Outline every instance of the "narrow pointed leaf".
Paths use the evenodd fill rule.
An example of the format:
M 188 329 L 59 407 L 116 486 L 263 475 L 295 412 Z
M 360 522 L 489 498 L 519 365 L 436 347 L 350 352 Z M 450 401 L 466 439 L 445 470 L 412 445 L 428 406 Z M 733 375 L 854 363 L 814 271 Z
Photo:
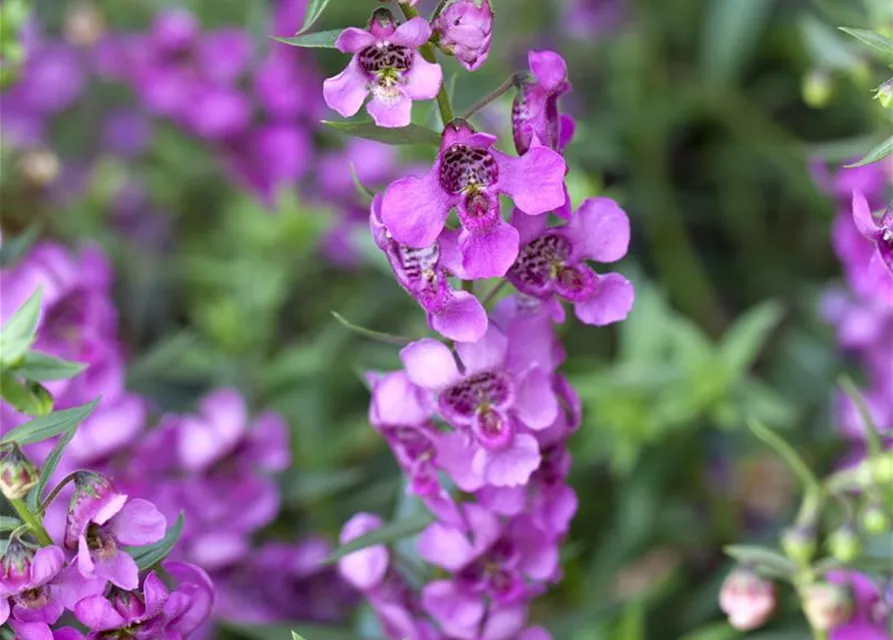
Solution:
M 863 166 L 883 159 L 889 156 L 893 155 L 893 136 L 892 136 L 872 149 L 860 160 L 854 164 L 844 165 L 848 168 L 853 168 Z
M 0 363 L 7 364 L 13 364 L 26 353 L 35 340 L 35 335 L 39 318 L 41 304 L 41 290 L 37 289 L 30 297 L 13 315 L 0 330 Z
M 730 545 L 723 548 L 725 553 L 742 564 L 750 565 L 769 577 L 788 577 L 794 574 L 798 569 L 796 563 L 771 548 L 752 545 Z
M 184 523 L 184 517 L 182 511 L 173 526 L 169 528 L 164 537 L 159 541 L 154 544 L 136 547 L 131 547 L 127 548 L 128 553 L 133 557 L 140 570 L 146 569 L 157 563 L 166 557 L 173 548 L 181 535 Z
M 372 546 L 384 544 L 390 544 L 419 533 L 435 520 L 428 512 L 417 514 L 385 525 L 365 535 L 359 537 L 344 545 L 337 548 L 324 560 L 324 564 L 330 564 L 351 553 Z
M 76 433 L 76 429 L 71 429 L 64 433 L 46 459 L 40 470 L 40 474 L 36 485 L 29 493 L 27 499 L 27 504 L 32 511 L 36 511 L 41 501 L 45 488 L 62 457 L 65 449 Z
M 52 398 L 46 390 L 37 383 L 21 383 L 10 371 L 0 371 L 0 397 L 21 413 L 31 416 L 43 416 L 52 411 Z
M 18 527 L 22 525 L 21 521 L 14 517 L 4 516 L 0 516 L 0 532 L 11 531 Z
M 42 226 L 40 222 L 35 222 L 20 234 L 14 237 L 4 237 L 3 243 L 0 247 L 0 268 L 7 269 L 15 265 L 28 251 L 39 236 Z
M 741 373 L 748 369 L 754 362 L 783 316 L 783 307 L 775 301 L 767 301 L 745 312 L 724 335 L 719 346 L 720 359 L 728 370 L 735 373 Z
M 330 0 L 310 0 L 306 9 L 304 21 L 299 34 L 308 31 L 319 18 L 329 3 Z
M 871 31 L 862 29 L 843 27 L 839 27 L 840 31 L 854 37 L 873 48 L 886 54 L 893 56 L 893 39 L 884 36 L 878 33 Z
M 350 166 L 351 175 L 353 182 L 358 194 L 366 205 L 367 204 L 371 203 L 375 195 L 374 192 L 364 185 L 362 183 L 357 173 L 355 165 L 351 161 Z
M 440 145 L 441 136 L 434 130 L 417 125 L 411 124 L 405 127 L 391 128 L 379 127 L 370 121 L 360 122 L 324 121 L 323 124 L 342 133 L 355 137 L 376 141 L 392 145 L 427 145 L 436 147 Z
M 304 48 L 335 48 L 335 42 L 340 34 L 341 30 L 330 30 L 306 34 L 300 34 L 293 37 L 272 37 L 273 40 L 292 46 Z
M 98 399 L 87 404 L 69 409 L 52 413 L 25 423 L 11 430 L 0 438 L 0 443 L 9 442 L 15 442 L 20 445 L 24 445 L 42 441 L 76 428 L 94 409 L 100 400 Z
M 59 359 L 37 351 L 29 351 L 20 365 L 16 367 L 16 374 L 28 380 L 41 382 L 68 379 L 74 377 L 86 368 L 86 364 Z

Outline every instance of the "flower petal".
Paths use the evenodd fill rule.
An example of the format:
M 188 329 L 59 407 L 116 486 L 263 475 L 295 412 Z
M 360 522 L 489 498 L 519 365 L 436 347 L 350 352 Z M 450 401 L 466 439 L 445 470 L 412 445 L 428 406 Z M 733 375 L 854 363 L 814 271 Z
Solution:
M 398 371 L 386 374 L 374 384 L 372 395 L 372 404 L 370 414 L 373 423 L 377 425 L 389 425 L 412 426 L 421 424 L 430 418 L 434 407 L 430 394 L 413 384 L 405 372 Z
M 464 366 L 466 375 L 502 367 L 507 353 L 508 343 L 506 336 L 494 323 L 490 323 L 485 333 L 477 342 L 471 343 L 464 342 L 455 344 L 455 348 Z
M 432 564 L 452 572 L 460 570 L 474 559 L 478 555 L 465 533 L 458 529 L 440 522 L 434 522 L 421 533 L 416 544 L 416 549 L 421 557 Z
M 512 214 L 511 224 L 519 231 L 519 242 L 520 246 L 525 246 L 533 240 L 538 238 L 548 229 L 548 217 L 540 215 L 528 215 L 516 207 Z
M 365 76 L 354 58 L 341 73 L 324 81 L 323 86 L 323 96 L 327 105 L 344 117 L 349 117 L 355 115 L 361 107 L 368 91 Z
M 595 288 L 591 297 L 575 305 L 575 313 L 580 321 L 588 325 L 602 326 L 620 321 L 626 318 L 632 308 L 635 294 L 632 284 L 620 274 L 611 273 L 596 277 Z
M 519 381 L 514 408 L 517 416 L 524 425 L 535 430 L 546 429 L 554 423 L 559 413 L 558 401 L 551 384 L 550 376 L 540 368 L 534 367 Z
M 114 585 L 120 588 L 128 591 L 136 589 L 139 585 L 139 570 L 133 558 L 127 553 L 122 550 L 119 550 L 108 558 L 95 558 L 95 575 L 105 578 Z
M 143 584 L 143 596 L 145 607 L 145 612 L 142 618 L 147 619 L 152 618 L 163 610 L 169 594 L 167 588 L 157 575 L 155 571 L 151 571 L 146 577 Z
M 422 592 L 422 607 L 434 618 L 439 622 L 442 629 L 449 637 L 458 640 L 476 640 L 478 627 L 485 613 L 485 605 L 481 598 L 469 595 L 459 590 L 453 582 L 447 580 L 433 581 L 425 586 Z
M 427 62 L 417 51 L 413 58 L 412 68 L 403 76 L 404 81 L 403 88 L 408 97 L 414 100 L 428 100 L 433 99 L 441 88 L 442 80 L 442 70 L 439 64 Z
M 576 216 L 571 219 L 566 229 L 574 248 L 574 259 L 588 258 L 600 262 L 615 262 L 627 254 L 630 238 L 630 223 L 626 214 L 612 199 L 601 197 L 587 199 L 579 208 Z
M 476 297 L 469 292 L 461 291 L 456 291 L 440 312 L 431 316 L 430 321 L 431 328 L 447 338 L 459 342 L 475 342 L 483 336 L 488 326 L 488 321 L 486 311 Z
M 489 229 L 471 232 L 466 230 L 460 234 L 459 243 L 459 248 L 462 255 L 462 267 L 471 279 L 495 278 L 504 276 L 514 262 L 518 255 L 519 245 L 519 234 L 516 228 L 500 219 L 496 225 Z
M 379 127 L 388 128 L 398 128 L 408 126 L 411 121 L 412 100 L 404 94 L 400 93 L 392 97 L 384 98 L 372 91 L 372 99 L 367 105 L 367 111 Z
M 426 338 L 409 344 L 400 351 L 400 357 L 409 378 L 412 382 L 426 389 L 439 390 L 450 386 L 461 379 L 455 360 L 451 352 L 447 346 L 435 340 Z
M 878 227 L 874 219 L 871 209 L 867 200 L 863 194 L 859 191 L 855 189 L 852 196 L 852 212 L 854 221 L 860 233 L 867 238 L 874 240 L 878 235 Z
M 367 47 L 375 44 L 376 40 L 372 34 L 365 30 L 353 27 L 349 27 L 342 31 L 335 42 L 335 48 L 344 53 L 357 53 Z
M 402 178 L 394 182 L 387 188 L 382 203 L 382 220 L 396 241 L 414 248 L 424 248 L 432 245 L 442 231 L 454 199 L 442 189 L 438 178 L 439 162 L 429 172 L 421 178 L 411 176 Z
M 119 628 L 125 625 L 126 621 L 115 609 L 110 602 L 103 597 L 98 595 L 83 599 L 75 605 L 74 612 L 78 620 L 92 631 L 105 631 Z
M 490 452 L 481 448 L 476 454 L 475 464 L 483 466 L 485 479 L 494 486 L 519 486 L 527 483 L 531 475 L 539 466 L 541 459 L 538 442 L 531 434 L 516 434 L 510 446 L 504 450 Z
M 360 591 L 368 591 L 380 584 L 387 571 L 389 560 L 388 548 L 383 545 L 375 545 L 349 554 L 338 559 L 338 571 L 342 577 Z M 378 516 L 368 513 L 357 513 L 343 525 L 339 539 L 342 545 L 371 532 L 381 527 L 382 521 Z
M 110 524 L 113 532 L 118 541 L 123 544 L 137 546 L 155 543 L 164 537 L 166 530 L 166 519 L 153 503 L 142 499 L 132 499 L 124 507 L 112 520 Z
M 494 150 L 490 150 L 498 164 L 499 169 L 498 190 L 509 195 L 514 201 L 518 208 L 530 215 L 536 215 L 548 212 L 558 208 L 565 202 L 564 181 L 566 166 L 564 159 L 557 153 L 545 147 L 536 147 L 530 149 L 524 156 L 513 158 Z
M 425 44 L 431 36 L 432 31 L 428 22 L 423 18 L 419 17 L 415 17 L 398 26 L 395 32 L 389 37 L 389 41 L 394 44 L 401 46 L 413 48 L 417 48 Z
M 48 547 L 44 547 L 38 550 L 33 557 L 30 569 L 30 577 L 29 588 L 35 588 L 44 585 L 56 576 L 62 569 L 65 559 L 63 551 L 58 547 L 54 545 Z
M 531 50 L 528 54 L 528 63 L 532 74 L 540 85 L 548 92 L 554 92 L 567 82 L 568 72 L 566 63 L 560 55 L 553 51 L 547 50 L 539 51 Z

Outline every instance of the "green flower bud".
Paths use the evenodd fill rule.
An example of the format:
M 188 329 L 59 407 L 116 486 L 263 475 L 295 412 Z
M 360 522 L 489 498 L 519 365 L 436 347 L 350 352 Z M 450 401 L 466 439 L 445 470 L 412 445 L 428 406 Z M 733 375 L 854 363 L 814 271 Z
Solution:
M 819 109 L 825 107 L 830 101 L 833 95 L 833 85 L 829 76 L 825 71 L 819 70 L 812 70 L 806 74 L 803 80 L 801 90 L 804 103 L 813 108 Z
M 787 529 L 782 535 L 781 542 L 782 549 L 788 557 L 800 563 L 808 563 L 814 556 L 816 549 L 816 539 L 814 530 L 812 528 L 800 526 L 795 526 Z
M 38 481 L 39 473 L 37 469 L 25 456 L 16 443 L 7 443 L 0 446 L 0 491 L 9 500 L 17 500 L 23 498 Z
M 893 79 L 890 79 L 878 86 L 875 92 L 874 98 L 878 100 L 883 107 L 888 109 L 893 108 Z
M 866 533 L 873 534 L 880 534 L 887 531 L 891 523 L 889 515 L 879 503 L 867 503 L 863 509 L 860 515 L 861 526 Z
M 828 538 L 827 543 L 830 554 L 837 560 L 842 563 L 849 563 L 856 559 L 861 551 L 861 542 L 855 530 L 850 526 L 844 526 L 833 532 Z
M 832 628 L 845 623 L 851 618 L 854 606 L 851 594 L 846 588 L 832 583 L 818 582 L 803 588 L 801 593 L 803 610 L 812 628 L 819 631 L 826 631 Z

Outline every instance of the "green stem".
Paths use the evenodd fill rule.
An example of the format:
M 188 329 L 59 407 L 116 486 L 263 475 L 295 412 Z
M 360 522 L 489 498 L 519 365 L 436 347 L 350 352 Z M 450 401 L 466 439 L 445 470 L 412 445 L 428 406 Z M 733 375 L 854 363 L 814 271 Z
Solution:
M 22 521 L 27 525 L 35 539 L 43 546 L 51 546 L 53 542 L 45 528 L 35 514 L 31 512 L 24 501 L 20 499 L 10 499 L 9 501 Z
M 454 114 L 450 99 L 447 93 L 445 83 L 441 83 L 441 86 L 436 97 L 436 101 L 439 109 L 444 126 L 454 119 Z M 431 63 L 437 63 L 436 59 L 434 45 L 430 42 L 428 42 L 419 48 L 419 52 L 425 60 Z M 420 14 L 415 8 L 402 3 L 398 3 L 404 15 L 408 20 L 419 16 Z
M 514 87 L 518 85 L 518 76 L 513 74 L 496 89 L 492 92 L 477 102 L 465 112 L 462 118 L 467 119 Z
M 773 431 L 756 419 L 748 419 L 748 425 L 753 433 L 761 440 L 777 452 L 786 461 L 793 472 L 798 476 L 806 491 L 808 500 L 811 494 L 819 497 L 822 493 L 821 484 L 803 460 L 787 442 Z
M 432 14 L 431 18 L 429 22 L 433 22 L 441 14 L 448 4 L 449 4 L 450 0 L 440 0 L 440 1 L 434 10 Z
M 492 288 L 485 298 L 482 303 L 485 307 L 491 302 L 493 301 L 496 296 L 509 282 L 503 278 L 497 285 Z

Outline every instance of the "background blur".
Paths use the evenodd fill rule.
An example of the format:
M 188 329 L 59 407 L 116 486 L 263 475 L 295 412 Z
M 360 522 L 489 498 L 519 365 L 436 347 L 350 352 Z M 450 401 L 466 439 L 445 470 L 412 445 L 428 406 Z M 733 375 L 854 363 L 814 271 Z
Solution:
M 887 77 L 866 49 L 834 27 L 893 28 L 891 3 L 839 0 L 495 0 L 494 52 L 480 72 L 459 74 L 453 96 L 460 112 L 525 64 L 529 48 L 553 48 L 567 58 L 574 90 L 562 103 L 579 121 L 578 135 L 567 151 L 574 201 L 603 192 L 617 199 L 632 217 L 633 243 L 622 269 L 637 285 L 636 308 L 618 329 L 566 328 L 567 372 L 584 399 L 584 425 L 573 441 L 573 484 L 583 498 L 565 552 L 566 579 L 535 605 L 533 618 L 547 623 L 557 638 L 722 640 L 739 636 L 724 623 L 715 603 L 719 584 L 731 564 L 720 548 L 735 541 L 773 541 L 797 505 L 796 483 L 781 461 L 742 428 L 745 407 L 782 433 L 820 473 L 832 468 L 847 451 L 835 432 L 831 403 L 836 377 L 850 366 L 818 312 L 820 298 L 841 272 L 829 239 L 836 204 L 823 188 L 829 171 L 866 152 L 890 126 L 869 91 Z M 343 522 L 360 508 L 389 518 L 419 507 L 404 500 L 399 472 L 384 441 L 368 426 L 364 370 L 397 368 L 397 348 L 350 332 L 330 315 L 333 310 L 355 324 L 395 334 L 422 335 L 424 316 L 398 286 L 368 236 L 365 210 L 352 185 L 351 162 L 363 183 L 380 188 L 414 162 L 431 162 L 428 150 L 349 141 L 314 124 L 333 115 L 321 103 L 321 80 L 343 68 L 344 57 L 332 50 L 300 51 L 269 40 L 269 34 L 292 35 L 301 23 L 302 8 L 236 0 L 95 0 L 91 3 L 36 1 L 27 37 L 59 57 L 26 61 L 19 77 L 43 98 L 40 133 L 28 132 L 35 107 L 14 107 L 15 81 L 4 96 L 0 217 L 6 266 L 39 235 L 73 246 L 98 241 L 112 258 L 130 389 L 153 399 L 158 412 L 191 410 L 203 392 L 221 385 L 237 385 L 254 409 L 275 408 L 291 425 L 294 466 L 281 477 L 284 511 L 263 537 L 336 536 Z M 278 56 L 289 70 L 248 75 L 238 84 L 257 101 L 293 100 L 291 134 L 267 143 L 218 135 L 233 115 L 225 100 L 203 102 L 193 121 L 165 114 L 162 80 L 128 74 L 111 36 L 145 31 L 160 9 L 189 8 L 207 30 L 238 26 L 250 34 L 250 69 Z M 332 0 L 316 29 L 364 24 L 377 0 Z M 807 633 L 792 600 L 790 612 L 750 638 L 796 640 Z M 510 95 L 485 111 L 491 129 L 507 140 Z M 206 54 L 224 68 L 232 49 L 223 46 Z M 353 633 L 320 630 L 307 640 L 356 637 Z M 414 114 L 422 124 L 430 114 L 423 105 Z M 451 60 L 445 67 L 447 81 L 458 69 Z

